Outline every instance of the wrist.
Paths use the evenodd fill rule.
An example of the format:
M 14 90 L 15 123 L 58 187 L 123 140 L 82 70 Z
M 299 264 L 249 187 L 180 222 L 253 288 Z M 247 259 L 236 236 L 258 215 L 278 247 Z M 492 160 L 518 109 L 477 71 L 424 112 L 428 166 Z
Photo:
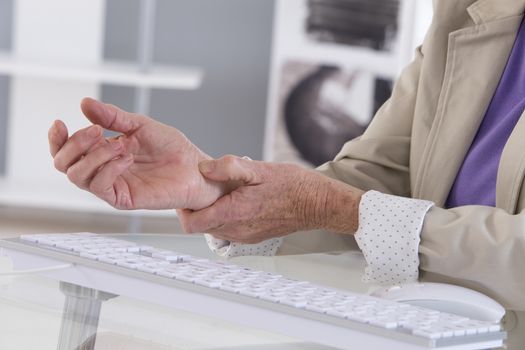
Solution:
M 352 234 L 356 232 L 359 226 L 359 208 L 362 196 L 365 192 L 359 189 L 339 181 L 333 179 L 329 179 L 330 183 L 329 188 L 329 193 L 330 201 L 328 201 L 328 206 L 324 229 L 339 233 L 348 234 Z
M 359 205 L 364 191 L 312 171 L 304 171 L 308 174 L 299 182 L 298 191 L 298 216 L 300 225 L 299 230 L 323 229 L 339 233 L 353 233 L 357 230 L 359 223 Z
M 327 216 L 326 212 L 328 199 L 328 193 L 326 185 L 322 178 L 318 177 L 316 173 L 307 170 L 301 169 L 299 178 L 294 179 L 296 196 L 296 215 L 298 219 L 298 230 L 307 230 L 318 229 L 324 226 L 325 217 Z

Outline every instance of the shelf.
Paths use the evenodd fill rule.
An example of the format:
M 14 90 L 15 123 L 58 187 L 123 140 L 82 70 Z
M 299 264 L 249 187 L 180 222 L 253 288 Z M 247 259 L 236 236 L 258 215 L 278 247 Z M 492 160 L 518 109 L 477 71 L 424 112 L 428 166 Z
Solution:
M 0 205 L 38 209 L 51 209 L 65 211 L 106 214 L 131 217 L 135 216 L 146 217 L 176 217 L 176 212 L 173 210 L 157 210 L 153 211 L 145 210 L 126 211 L 114 209 L 106 203 L 87 192 L 81 190 L 64 180 L 64 184 L 53 182 L 32 183 L 13 180 L 9 180 L 0 178 Z
M 202 71 L 196 68 L 160 65 L 155 65 L 148 73 L 140 72 L 136 64 L 122 61 L 104 61 L 103 63 L 91 65 L 87 64 L 76 64 L 56 62 L 44 62 L 19 59 L 8 53 L 0 53 L 0 74 L 15 76 L 39 78 L 80 82 L 99 83 L 148 88 L 156 88 L 190 90 L 198 89 L 202 82 L 203 75 Z

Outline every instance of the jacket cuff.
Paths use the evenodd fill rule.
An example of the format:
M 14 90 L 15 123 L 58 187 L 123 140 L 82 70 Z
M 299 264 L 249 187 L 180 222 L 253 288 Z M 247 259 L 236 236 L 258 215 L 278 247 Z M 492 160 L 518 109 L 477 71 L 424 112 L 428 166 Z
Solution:
M 205 234 L 206 241 L 210 249 L 219 256 L 229 258 L 239 256 L 274 256 L 277 252 L 278 248 L 282 245 L 283 238 L 274 238 L 255 244 L 243 244 L 232 242 L 226 240 L 214 238 L 211 234 Z
M 407 198 L 384 194 L 376 191 L 369 191 L 364 194 L 361 200 L 359 208 L 359 227 L 355 235 L 356 241 L 363 253 L 367 264 L 363 278 L 364 282 L 388 285 L 407 283 L 417 281 L 419 274 L 419 259 L 418 252 L 421 232 L 425 216 L 434 203 L 429 201 Z

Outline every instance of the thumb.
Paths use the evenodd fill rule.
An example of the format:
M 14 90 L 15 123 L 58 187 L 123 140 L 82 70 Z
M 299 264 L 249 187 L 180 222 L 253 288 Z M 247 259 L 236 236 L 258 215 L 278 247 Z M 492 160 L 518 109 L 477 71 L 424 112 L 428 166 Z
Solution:
M 240 181 L 246 184 L 255 184 L 260 182 L 259 179 L 260 177 L 255 168 L 255 162 L 234 156 L 226 156 L 216 160 L 206 160 L 199 163 L 199 169 L 204 177 L 211 180 L 224 182 L 225 181 Z
M 113 105 L 103 103 L 91 98 L 84 98 L 81 103 L 81 109 L 84 115 L 93 123 L 101 126 L 106 129 L 126 134 L 136 131 L 144 122 L 144 118 L 125 111 Z

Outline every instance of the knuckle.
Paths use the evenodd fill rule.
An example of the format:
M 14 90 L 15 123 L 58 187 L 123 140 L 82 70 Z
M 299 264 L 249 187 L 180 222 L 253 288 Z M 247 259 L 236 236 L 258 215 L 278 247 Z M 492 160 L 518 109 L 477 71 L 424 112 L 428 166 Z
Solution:
M 236 156 L 232 155 L 227 155 L 222 158 L 222 161 L 225 166 L 225 167 L 230 168 L 234 166 L 237 162 L 238 158 Z
M 102 186 L 96 181 L 93 181 L 89 186 L 89 191 L 98 196 L 100 196 L 103 192 Z
M 88 135 L 88 131 L 89 130 L 85 129 L 77 131 L 71 138 L 70 141 L 72 145 L 75 149 L 84 149 L 91 146 L 92 145 L 99 140 Z
M 103 145 L 103 148 L 99 149 L 97 153 L 98 158 L 103 158 L 105 159 L 112 156 L 120 154 L 123 150 L 123 148 L 122 144 L 119 140 L 115 140 L 115 141 L 108 142 Z
M 70 181 L 75 184 L 78 184 L 80 181 L 80 175 L 78 171 L 76 171 L 75 167 L 71 167 L 66 171 L 66 175 L 69 180 Z
M 254 170 L 248 169 L 245 176 L 246 178 L 246 182 L 251 183 L 256 183 L 260 182 L 260 180 L 258 175 Z
M 53 162 L 56 169 L 61 172 L 66 172 L 66 166 L 61 157 L 55 157 Z

